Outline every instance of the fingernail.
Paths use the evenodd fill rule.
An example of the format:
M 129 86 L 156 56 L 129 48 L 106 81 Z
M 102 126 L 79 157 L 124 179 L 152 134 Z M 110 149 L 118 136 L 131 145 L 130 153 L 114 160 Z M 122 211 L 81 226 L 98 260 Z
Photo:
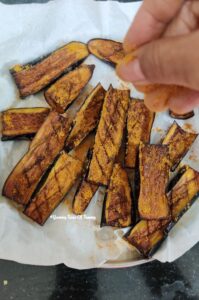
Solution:
M 141 82 L 143 83 L 147 83 L 147 82 L 146 78 L 141 69 L 139 60 L 137 59 L 136 59 L 132 61 L 126 61 L 126 59 L 124 59 L 124 61 L 117 66 L 117 70 L 116 70 L 119 77 L 125 81 L 127 81 L 135 83 Z

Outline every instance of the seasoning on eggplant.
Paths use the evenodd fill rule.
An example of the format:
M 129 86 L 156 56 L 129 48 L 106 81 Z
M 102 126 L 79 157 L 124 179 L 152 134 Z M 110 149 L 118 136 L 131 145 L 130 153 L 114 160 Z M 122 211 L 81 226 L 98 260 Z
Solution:
M 129 245 L 133 246 L 145 257 L 151 257 L 156 251 L 165 239 L 167 235 L 164 231 L 168 223 L 168 220 L 153 220 L 149 221 L 145 220 L 141 220 L 132 228 L 127 232 L 123 238 L 124 240 L 128 242 Z
M 111 64 L 111 65 L 115 66 L 117 64 L 125 57 L 125 53 L 123 49 L 122 43 L 107 39 L 102 39 L 98 38 L 100 39 L 91 39 L 88 43 L 88 48 L 91 54 L 95 55 L 99 59 Z
M 88 55 L 88 51 L 87 47 L 84 43 L 78 42 L 71 42 L 53 52 L 46 57 L 42 58 L 36 62 L 25 64 L 27 65 L 17 65 L 13 67 L 10 71 L 13 76 L 20 93 L 21 99 L 29 95 L 37 93 L 59 77 L 65 72 L 69 71 L 71 67 L 75 66 L 84 60 Z
M 139 159 L 140 181 L 140 192 L 138 202 L 138 206 L 139 214 L 142 219 L 151 220 L 159 220 L 168 218 L 170 214 L 168 199 L 166 193 L 166 188 L 168 183 L 169 175 L 169 150 L 168 146 L 164 145 L 145 145 L 141 144 L 139 151 Z
M 32 138 L 39 129 L 44 121 L 48 115 L 50 111 L 50 109 L 48 108 L 37 107 L 33 108 L 17 108 L 9 109 L 5 111 L 2 112 L 2 141 L 10 140 L 15 139 L 28 139 Z
M 96 134 L 94 148 L 88 175 L 88 181 L 96 184 L 103 185 L 108 185 L 112 172 L 115 159 L 117 157 L 120 147 L 122 141 L 124 128 L 126 119 L 126 114 L 128 106 L 129 100 L 129 90 L 121 90 L 115 89 L 111 86 L 106 94 L 99 123 Z
M 188 132 L 184 131 L 174 120 L 174 122 L 168 131 L 162 142 L 163 145 L 168 145 L 169 147 L 169 153 L 171 165 L 171 170 L 174 171 L 182 159 L 186 154 L 189 150 L 198 135 L 198 134 Z
M 33 145 L 19 162 L 13 170 L 7 179 L 4 185 L 3 190 L 3 195 L 12 200 L 22 205 L 26 205 L 29 201 L 39 182 L 46 171 L 50 166 L 53 162 L 56 157 L 63 148 L 71 125 L 67 118 L 53 111 L 48 116 L 42 125 L 35 137 L 36 141 L 34 148 Z M 45 137 L 39 133 L 45 131 L 46 131 Z
M 90 203 L 95 194 L 98 189 L 99 186 L 95 184 L 88 182 L 85 175 L 80 182 L 74 198 L 73 205 L 73 213 L 79 215 L 83 214 L 83 213 L 86 209 Z
M 103 207 L 103 211 L 101 225 L 104 226 L 123 227 L 127 227 L 131 225 L 133 221 L 133 217 L 132 196 L 131 189 L 126 171 L 120 164 L 116 163 L 114 166 L 109 185 L 106 195 Z
M 74 122 L 74 126 L 66 142 L 66 147 L 70 149 L 77 147 L 86 136 L 97 127 L 99 119 L 100 119 L 100 114 L 104 99 L 105 95 L 105 91 L 101 84 L 99 83 L 92 91 L 90 95 L 87 98 L 77 114 L 75 119 Z
M 95 67 L 94 65 L 88 65 L 84 64 L 63 76 L 47 89 L 44 94 L 45 98 L 48 103 L 52 108 L 60 113 L 63 113 L 68 107 L 78 96 L 91 78 Z
M 198 198 L 199 194 L 199 172 L 195 170 L 188 166 L 186 166 L 186 170 L 184 172 L 181 176 L 179 180 L 176 184 L 168 194 L 169 202 L 170 203 L 172 220 L 173 224 L 175 224 L 179 219 L 190 207 L 197 198 Z
M 151 129 L 154 121 L 155 113 L 152 112 L 145 106 L 144 101 L 133 99 L 129 104 L 127 120 L 127 142 L 125 162 L 126 167 L 133 168 L 135 168 L 137 155 L 140 142 L 148 143 L 150 140 Z
M 191 118 L 195 115 L 194 112 L 195 111 L 191 111 L 187 113 L 183 114 L 179 114 L 175 113 L 170 110 L 169 109 L 169 114 L 172 118 L 176 119 L 180 119 L 185 120 Z
M 67 193 L 72 187 L 77 179 L 81 174 L 83 167 L 83 162 L 71 156 L 63 151 L 53 167 L 43 185 L 39 191 L 34 198 L 27 207 L 24 212 L 24 214 L 39 224 L 43 225 L 53 211 L 59 204 Z

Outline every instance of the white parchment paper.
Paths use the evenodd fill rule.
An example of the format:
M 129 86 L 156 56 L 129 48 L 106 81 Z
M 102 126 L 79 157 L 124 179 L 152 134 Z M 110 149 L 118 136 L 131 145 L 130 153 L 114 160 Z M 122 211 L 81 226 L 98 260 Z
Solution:
M 19 100 L 16 87 L 9 73 L 9 68 L 16 63 L 25 63 L 53 50 L 62 45 L 73 40 L 86 42 L 90 39 L 96 37 L 109 38 L 122 41 L 124 35 L 140 4 L 139 3 L 95 2 L 91 0 L 58 0 L 43 4 L 36 4 L 7 6 L 0 3 L 1 32 L 0 37 L 0 111 L 13 107 L 47 106 L 42 93 Z M 45 226 L 41 227 L 29 220 L 10 203 L 11 202 L 0 195 L 0 258 L 13 260 L 24 263 L 42 265 L 51 265 L 63 263 L 70 267 L 81 269 L 101 266 L 107 261 L 119 262 L 136 264 L 140 262 L 140 258 L 136 252 L 131 252 L 121 238 L 121 230 L 114 233 L 111 228 L 100 229 L 99 225 L 100 221 L 103 198 L 103 190 L 100 190 L 95 196 L 82 219 L 74 219 L 70 209 L 72 196 L 68 195 L 65 200 L 53 213 L 50 219 L 46 222 Z M 197 201 L 175 227 L 164 244 L 154 257 L 161 261 L 173 261 L 192 247 L 199 239 L 199 204 Z M 5 180 L 15 165 L 27 150 L 29 142 L 21 141 L 0 142 L 0 190 Z M 100 81 L 106 89 L 111 82 L 114 87 L 121 87 L 121 83 L 114 73 L 114 69 L 98 60 L 94 56 L 89 56 L 85 63 L 96 63 L 96 68 L 90 84 L 95 85 Z M 173 121 L 165 112 L 156 116 L 152 136 L 152 142 L 157 142 Z M 183 160 L 199 171 L 199 140 L 197 139 L 192 149 Z M 199 112 L 196 110 L 196 116 L 189 121 L 195 131 L 199 132 Z M 132 95 L 140 96 L 135 90 L 131 87 Z M 182 126 L 184 122 L 179 122 Z

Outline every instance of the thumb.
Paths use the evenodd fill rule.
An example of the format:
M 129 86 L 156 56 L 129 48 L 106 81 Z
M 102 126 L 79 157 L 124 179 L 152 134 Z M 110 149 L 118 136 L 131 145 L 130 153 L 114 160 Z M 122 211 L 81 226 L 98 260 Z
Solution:
M 129 54 L 117 68 L 117 73 L 122 79 L 139 85 L 144 84 L 151 83 L 170 84 L 184 86 L 195 90 L 199 90 L 199 50 L 198 52 L 199 44 L 199 31 L 196 31 L 190 34 L 178 37 L 163 38 L 147 44 L 138 49 L 136 54 L 137 58 L 133 60 L 129 60 Z

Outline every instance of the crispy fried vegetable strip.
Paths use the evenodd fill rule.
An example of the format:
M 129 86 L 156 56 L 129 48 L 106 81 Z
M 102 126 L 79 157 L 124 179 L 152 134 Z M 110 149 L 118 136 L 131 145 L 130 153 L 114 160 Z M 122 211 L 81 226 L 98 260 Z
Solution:
M 174 223 L 178 221 L 181 216 L 186 212 L 199 195 L 199 172 L 187 166 L 186 170 L 177 183 L 173 188 L 168 194 L 169 201 L 171 206 L 171 209 L 172 219 Z
M 172 118 L 176 119 L 180 119 L 185 120 L 191 118 L 195 115 L 194 112 L 195 111 L 191 111 L 185 114 L 177 114 L 173 112 L 170 110 L 169 109 L 169 114 Z
M 134 168 L 136 163 L 136 159 L 140 142 L 144 142 L 145 143 L 149 142 L 150 138 L 151 130 L 153 123 L 155 115 L 154 113 L 148 110 L 143 101 L 142 101 L 134 99 L 130 102 L 128 111 L 127 124 L 127 142 L 125 162 L 126 167 Z
M 93 39 L 88 42 L 88 48 L 90 52 L 98 58 L 115 66 L 117 64 L 124 58 L 125 54 L 123 48 L 122 43 L 111 40 L 105 39 Z
M 90 165 L 88 177 L 88 181 L 97 184 L 108 185 L 112 172 L 115 159 L 118 154 L 122 140 L 126 117 L 127 110 L 129 101 L 129 90 L 119 90 L 115 89 L 111 86 L 108 91 L 105 98 L 102 111 L 101 116 L 96 135 L 92 159 Z
M 155 220 L 164 219 L 168 218 L 170 214 L 167 196 L 166 195 L 166 188 L 168 183 L 169 173 L 169 151 L 168 146 L 158 145 L 145 145 L 141 144 L 140 147 L 139 159 L 140 181 L 140 193 L 138 201 L 138 208 L 141 219 L 151 220 Z
M 163 145 L 168 145 L 169 147 L 169 153 L 171 165 L 171 169 L 173 172 L 182 159 L 186 154 L 195 140 L 198 135 L 197 134 L 184 131 L 175 121 L 169 129 L 165 137 L 162 142 Z
M 171 209 L 171 219 L 158 221 L 150 221 L 142 220 L 125 235 L 124 238 L 129 244 L 134 246 L 145 256 L 151 256 L 158 248 L 167 235 L 168 231 L 170 231 L 175 224 L 188 209 L 195 200 L 198 199 L 199 193 L 199 173 L 193 169 L 187 166 L 183 174 L 180 173 L 180 179 L 168 194 L 169 201 Z
M 43 225 L 53 211 L 59 204 L 68 191 L 71 189 L 77 179 L 81 174 L 83 167 L 83 162 L 69 155 L 64 152 L 62 153 L 56 162 L 49 174 L 40 191 L 36 195 L 32 201 L 25 210 L 24 213 L 26 215 L 39 224 Z
M 138 250 L 143 256 L 148 257 L 152 256 L 166 237 L 164 230 L 169 221 L 163 220 L 165 221 L 151 220 L 152 221 L 141 220 L 124 236 L 124 240 L 125 240 L 131 245 L 137 248 Z
M 87 98 L 77 114 L 77 115 L 74 122 L 74 126 L 66 142 L 66 147 L 70 149 L 77 147 L 82 141 L 91 131 L 95 129 L 98 124 L 98 122 L 100 118 L 100 114 L 104 99 L 105 95 L 105 91 L 101 84 L 98 84 Z
M 46 100 L 53 109 L 61 113 L 63 113 L 68 107 L 78 96 L 91 78 L 93 73 L 94 67 L 96 66 L 92 65 L 86 65 L 84 64 L 63 76 L 47 89 L 44 94 Z
M 34 108 L 19 108 L 9 109 L 3 112 L 2 113 L 2 139 L 3 141 L 7 140 L 18 139 L 25 139 L 32 138 L 41 126 L 44 121 L 48 115 L 50 111 L 50 109 L 48 108 L 36 107 Z
M 28 203 L 40 180 L 48 168 L 53 162 L 56 157 L 63 148 L 65 143 L 66 138 L 68 134 L 71 124 L 66 117 L 55 112 L 51 112 L 48 116 L 38 132 L 35 138 L 37 138 L 37 142 L 34 147 L 31 147 L 28 151 L 13 170 L 7 179 L 4 185 L 3 190 L 3 195 L 19 203 L 20 204 L 25 205 Z M 48 134 L 47 133 L 44 139 L 40 134 L 40 132 L 45 130 Z
M 104 203 L 102 219 L 101 224 L 102 226 L 125 227 L 129 227 L 132 223 L 132 216 L 133 212 L 132 201 L 132 195 L 130 186 L 127 174 L 125 170 L 121 165 L 116 163 L 114 166 L 110 182 L 105 199 Z
M 62 74 L 68 70 L 73 66 L 79 63 L 85 59 L 89 55 L 88 50 L 86 45 L 82 43 L 78 42 L 71 42 L 55 51 L 44 58 L 40 60 L 36 63 L 31 63 L 24 65 L 17 65 L 12 68 L 11 71 L 17 86 L 19 90 L 20 96 L 23 98 L 29 95 L 37 93 L 48 85 Z

